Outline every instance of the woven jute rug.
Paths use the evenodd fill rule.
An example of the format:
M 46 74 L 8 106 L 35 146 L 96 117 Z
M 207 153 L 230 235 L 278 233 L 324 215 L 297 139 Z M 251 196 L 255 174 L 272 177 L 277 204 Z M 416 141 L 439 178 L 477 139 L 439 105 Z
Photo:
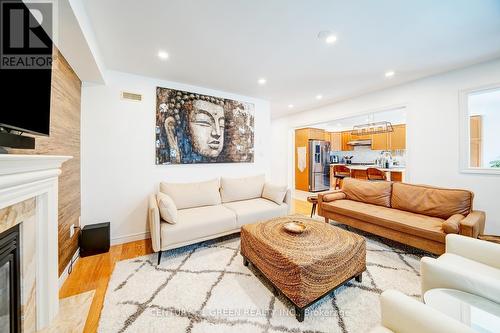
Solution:
M 296 320 L 291 305 L 282 298 L 274 296 L 269 285 L 250 268 L 244 266 L 239 252 L 240 238 L 236 235 L 168 251 L 164 254 L 160 266 L 156 265 L 157 255 L 149 255 L 117 263 L 108 286 L 98 332 L 184 332 L 203 333 L 214 332 L 263 333 L 292 332 L 366 332 L 380 322 L 379 294 L 387 289 L 395 289 L 415 298 L 420 298 L 419 260 L 425 253 L 358 232 L 366 238 L 367 256 L 367 270 L 364 274 L 362 283 L 351 281 L 308 309 L 304 322 L 300 323 Z

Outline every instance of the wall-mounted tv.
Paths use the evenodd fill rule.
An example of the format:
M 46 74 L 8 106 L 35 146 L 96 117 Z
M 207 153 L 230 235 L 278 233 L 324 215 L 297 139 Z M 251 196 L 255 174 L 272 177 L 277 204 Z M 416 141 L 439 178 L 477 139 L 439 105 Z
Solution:
M 0 134 L 0 146 L 12 147 L 12 142 L 7 134 L 12 135 L 27 133 L 48 136 L 50 132 L 50 114 L 52 67 L 52 40 L 45 30 L 40 26 L 36 27 L 33 23 L 34 18 L 30 11 L 22 1 L 9 2 L 8 8 L 2 3 L 2 48 L 0 68 L 0 75 L 2 82 L 2 87 L 0 91 Z M 12 40 L 16 34 L 12 34 L 12 29 L 18 29 L 17 35 L 23 36 L 21 32 L 25 32 L 26 39 Z M 6 29 L 10 29 L 9 38 L 6 34 Z M 37 43 L 36 47 L 32 47 L 34 39 Z M 27 25 L 23 25 L 25 21 L 30 23 Z

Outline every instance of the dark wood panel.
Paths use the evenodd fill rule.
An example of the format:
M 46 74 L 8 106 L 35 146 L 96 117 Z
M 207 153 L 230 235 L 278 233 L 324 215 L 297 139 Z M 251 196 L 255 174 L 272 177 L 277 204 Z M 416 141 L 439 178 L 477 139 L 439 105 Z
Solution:
M 53 58 L 51 104 L 50 137 L 44 137 L 36 136 L 36 150 L 10 150 L 10 153 L 22 154 L 68 155 L 74 158 L 63 164 L 62 171 L 59 182 L 59 230 L 58 234 L 59 252 L 59 275 L 63 271 L 78 246 L 77 233 L 70 239 L 69 230 L 72 223 L 78 226 L 81 208 L 80 175 L 80 125 L 81 81 L 59 51 L 55 49 Z

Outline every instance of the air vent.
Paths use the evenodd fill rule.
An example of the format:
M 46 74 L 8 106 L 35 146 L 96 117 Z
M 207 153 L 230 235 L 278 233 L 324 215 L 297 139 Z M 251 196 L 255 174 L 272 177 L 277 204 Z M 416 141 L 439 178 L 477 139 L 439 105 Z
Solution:
M 142 96 L 143 95 L 134 93 L 126 92 L 122 92 L 122 99 L 133 101 L 138 101 L 136 102 L 142 101 Z

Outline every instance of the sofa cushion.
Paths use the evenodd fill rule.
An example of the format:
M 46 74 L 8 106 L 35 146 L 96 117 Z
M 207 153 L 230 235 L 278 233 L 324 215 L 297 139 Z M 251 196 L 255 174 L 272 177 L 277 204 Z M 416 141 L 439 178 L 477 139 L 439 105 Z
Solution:
M 221 191 L 222 202 L 229 202 L 252 199 L 261 197 L 265 181 L 265 175 L 258 175 L 254 176 L 239 178 L 221 178 L 221 186 L 220 193 Z
M 400 183 L 394 183 L 392 192 L 391 205 L 394 208 L 420 214 L 446 219 L 455 214 L 460 214 L 467 216 L 472 209 L 473 193 L 467 190 L 445 189 L 421 185 L 416 185 Z
M 167 195 L 165 193 L 159 192 L 157 195 L 157 202 L 161 218 L 168 223 L 174 224 L 176 223 L 177 215 L 177 209 L 173 200 Z
M 432 217 L 380 206 L 349 200 L 336 200 L 328 203 L 323 203 L 322 208 L 324 210 L 343 215 L 363 221 L 406 233 L 432 240 L 444 243 L 446 234 L 442 230 L 443 219 Z
M 500 280 L 500 269 L 487 265 L 477 261 L 473 260 L 451 253 L 446 253 L 441 255 L 437 260 L 460 268 L 462 270 L 472 272 L 485 276 L 491 277 Z
M 343 181 L 342 190 L 346 195 L 347 199 L 381 206 L 390 207 L 391 203 L 391 194 L 392 182 L 380 181 L 375 182 L 350 178 L 345 178 Z
M 235 212 L 221 205 L 214 206 L 199 207 L 188 209 L 178 210 L 177 220 L 176 224 L 161 223 L 160 227 L 161 237 L 161 243 L 162 249 L 173 244 L 185 242 L 226 232 L 237 229 Z
M 280 204 L 283 203 L 287 191 L 287 187 L 286 185 L 280 186 L 282 185 L 276 185 L 268 183 L 265 183 L 264 186 L 262 193 L 262 198 L 270 200 L 276 203 L 276 204 Z
M 192 183 L 171 183 L 161 182 L 160 187 L 160 191 L 170 196 L 178 209 L 182 209 L 205 206 L 216 205 L 221 204 L 221 199 L 219 190 L 220 184 L 219 179 L 214 179 L 214 180 Z
M 223 205 L 234 212 L 237 217 L 237 223 L 240 227 L 245 224 L 254 223 L 276 217 L 282 216 L 286 216 L 288 211 L 288 205 L 284 203 L 279 205 L 269 200 L 261 198 L 225 203 Z

